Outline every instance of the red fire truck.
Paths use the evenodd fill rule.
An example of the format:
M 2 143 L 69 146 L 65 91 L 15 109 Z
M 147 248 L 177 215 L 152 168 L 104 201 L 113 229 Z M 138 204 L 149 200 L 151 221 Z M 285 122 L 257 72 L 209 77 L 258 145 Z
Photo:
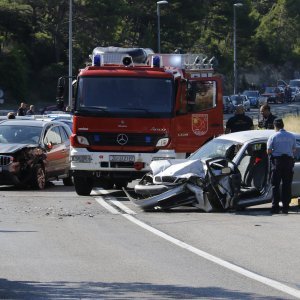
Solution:
M 77 195 L 89 195 L 94 186 L 99 186 L 105 188 L 124 187 L 131 181 L 140 177 L 149 171 L 149 165 L 153 160 L 186 158 L 189 154 L 214 137 L 223 133 L 222 84 L 220 76 L 215 75 L 211 64 L 203 55 L 187 54 L 155 54 L 151 49 L 135 48 L 96 47 L 91 56 L 92 64 L 80 70 L 74 88 L 74 101 L 73 134 L 71 138 L 71 168 L 74 173 L 74 182 Z M 63 91 L 63 80 L 59 80 L 59 91 Z

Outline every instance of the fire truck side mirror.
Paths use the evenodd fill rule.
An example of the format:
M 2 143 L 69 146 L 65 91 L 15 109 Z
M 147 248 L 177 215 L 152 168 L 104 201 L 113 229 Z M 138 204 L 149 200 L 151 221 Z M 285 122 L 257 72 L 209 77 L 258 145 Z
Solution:
M 65 79 L 64 77 L 60 77 L 58 80 L 57 89 L 57 93 L 56 98 L 59 99 L 60 99 L 64 97 L 65 89 Z

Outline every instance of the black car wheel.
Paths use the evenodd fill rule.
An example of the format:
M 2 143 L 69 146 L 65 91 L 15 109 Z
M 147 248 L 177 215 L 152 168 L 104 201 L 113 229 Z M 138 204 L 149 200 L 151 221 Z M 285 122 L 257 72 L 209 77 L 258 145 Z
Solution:
M 46 180 L 45 171 L 41 164 L 39 164 L 35 166 L 33 170 L 32 181 L 32 183 L 31 184 L 34 189 L 42 190 L 44 189 L 46 184 Z
M 74 183 L 75 189 L 77 194 L 82 196 L 86 196 L 90 195 L 91 192 L 93 187 L 93 179 L 89 177 L 84 177 L 74 176 Z

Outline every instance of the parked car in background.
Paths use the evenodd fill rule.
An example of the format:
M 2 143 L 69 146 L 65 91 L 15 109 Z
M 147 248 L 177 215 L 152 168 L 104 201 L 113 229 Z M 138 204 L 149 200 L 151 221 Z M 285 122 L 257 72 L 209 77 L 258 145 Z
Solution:
M 72 178 L 70 170 L 70 162 L 69 158 L 70 148 L 70 143 L 69 138 L 72 133 L 68 125 L 58 121 L 14 119 L 15 120 L 5 120 L 0 122 L 0 185 L 14 185 L 20 187 L 31 187 L 37 189 L 44 189 L 47 181 L 62 179 L 65 185 L 72 185 Z
M 229 96 L 223 96 L 223 112 L 226 113 L 233 113 L 235 109 L 235 108 Z
M 296 101 L 300 101 L 300 88 L 296 87 L 290 87 L 291 91 L 291 101 L 294 102 Z
M 55 121 L 59 121 L 68 125 L 72 131 L 73 121 L 73 116 L 72 114 L 62 113 L 60 114 L 51 114 L 43 115 L 42 119 Z
M 207 212 L 214 211 L 223 211 L 234 208 L 238 209 L 271 202 L 273 197 L 270 176 L 269 158 L 266 152 L 266 144 L 270 135 L 274 134 L 274 130 L 251 130 L 222 135 L 212 140 L 201 147 L 187 159 L 153 161 L 150 166 L 152 172 L 147 175 L 134 187 L 135 197 L 126 192 L 129 199 L 142 208 L 148 210 L 155 208 L 167 209 L 184 205 L 193 206 Z M 292 186 L 292 197 L 300 197 L 300 134 L 294 133 L 296 140 L 296 147 L 294 171 Z
M 259 107 L 259 100 L 260 94 L 258 90 L 245 90 L 243 93 L 244 96 L 245 94 L 248 98 L 250 102 L 250 106 L 253 107 Z
M 230 98 L 234 106 L 235 109 L 237 106 L 242 104 L 244 107 L 246 111 L 250 111 L 250 102 L 247 96 L 245 95 L 241 95 L 237 94 L 239 95 L 231 95 Z
M 261 96 L 261 98 L 265 98 L 264 99 L 260 101 L 266 103 L 283 103 L 284 101 L 284 90 L 282 87 L 278 87 L 268 86 L 270 87 L 266 87 L 264 92 Z
M 293 79 L 289 81 L 289 86 L 292 87 L 296 87 L 300 88 L 300 79 Z

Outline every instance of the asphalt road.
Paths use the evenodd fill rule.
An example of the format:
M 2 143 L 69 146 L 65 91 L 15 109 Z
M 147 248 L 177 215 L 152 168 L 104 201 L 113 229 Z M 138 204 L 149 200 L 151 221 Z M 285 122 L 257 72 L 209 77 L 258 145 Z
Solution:
M 43 191 L 23 191 L 8 187 L 0 187 L 0 230 L 1 244 L 0 267 L 0 299 L 293 299 L 300 298 L 300 261 L 299 257 L 300 241 L 298 237 L 300 230 L 299 214 L 295 207 L 289 215 L 269 215 L 269 205 L 260 206 L 236 213 L 202 213 L 192 208 L 178 209 L 168 212 L 143 212 L 127 199 L 122 191 L 94 189 L 93 195 L 86 197 L 77 196 L 73 187 L 65 187 L 59 182 Z

